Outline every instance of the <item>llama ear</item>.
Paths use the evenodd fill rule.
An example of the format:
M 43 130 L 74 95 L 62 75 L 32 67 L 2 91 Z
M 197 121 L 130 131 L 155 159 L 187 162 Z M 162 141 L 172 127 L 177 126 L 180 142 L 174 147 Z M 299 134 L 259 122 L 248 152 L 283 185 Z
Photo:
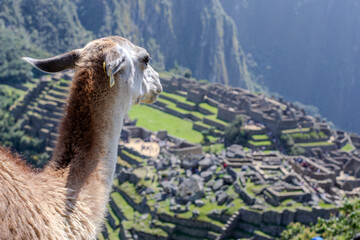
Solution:
M 113 47 L 107 51 L 105 58 L 104 69 L 104 70 L 110 78 L 115 74 L 119 72 L 125 67 L 126 63 L 126 55 L 121 47 L 117 45 L 118 46 Z
M 66 69 L 70 69 L 75 67 L 75 64 L 77 60 L 78 60 L 80 55 L 79 50 L 74 50 L 51 58 L 43 59 L 35 59 L 27 57 L 23 57 L 22 59 L 40 70 L 45 72 L 52 73 L 62 71 Z

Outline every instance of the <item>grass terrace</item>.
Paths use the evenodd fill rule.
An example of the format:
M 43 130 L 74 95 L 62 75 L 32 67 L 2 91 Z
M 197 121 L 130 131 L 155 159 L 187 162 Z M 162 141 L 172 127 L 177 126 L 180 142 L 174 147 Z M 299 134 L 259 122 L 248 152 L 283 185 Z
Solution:
M 169 72 L 165 71 L 158 71 L 160 78 L 169 79 L 171 79 L 173 76 L 173 74 Z
M 203 146 L 202 148 L 204 152 L 209 153 L 214 153 L 218 154 L 220 153 L 225 149 L 224 144 L 220 143 L 218 144 L 214 144 L 206 146 Z
M 199 105 L 200 107 L 205 109 L 211 112 L 216 115 L 218 113 L 218 109 L 217 108 L 206 103 L 200 103 Z
M 310 147 L 325 146 L 330 146 L 335 144 L 331 142 L 312 142 L 310 143 L 301 143 L 295 144 L 296 146 L 305 147 Z
M 354 150 L 356 148 L 354 146 L 348 143 L 340 149 L 342 150 L 340 151 L 350 152 Z
M 215 115 L 209 115 L 205 117 L 208 118 L 208 119 L 223 125 L 225 126 L 229 125 L 227 124 L 229 123 L 222 120 L 216 118 L 218 117 Z
M 28 81 L 25 83 L 21 84 L 22 86 L 28 88 L 29 89 L 34 88 L 36 84 L 33 82 Z M 38 81 L 37 79 L 36 81 Z
M 187 98 L 176 94 L 166 92 L 162 92 L 160 96 L 161 99 L 161 96 L 164 96 L 172 99 L 179 102 L 185 103 L 189 105 L 193 106 L 197 105 L 193 102 L 191 102 L 186 99 Z
M 122 155 L 123 154 L 132 159 L 138 162 L 138 163 L 142 163 L 143 161 L 143 159 L 142 158 L 131 153 L 123 149 L 122 151 Z
M 203 122 L 197 121 L 193 123 L 195 123 L 196 124 L 204 127 L 208 129 L 210 129 L 214 126 L 209 125 Z M 221 131 L 217 129 L 214 130 L 215 133 L 219 133 L 223 134 L 223 131 Z
M 182 114 L 186 114 L 190 112 L 186 110 L 181 108 L 178 108 L 175 103 L 166 99 L 158 99 L 159 102 L 166 104 L 166 107 L 177 112 L 181 113 Z
M 200 143 L 203 138 L 201 133 L 192 129 L 192 121 L 182 119 L 177 117 L 163 112 L 145 105 L 137 105 L 133 106 L 129 113 L 130 118 L 134 119 L 137 118 L 138 120 L 137 125 L 144 127 L 152 131 L 167 130 L 169 134 L 174 136 L 180 138 L 184 139 L 192 143 Z
M 173 110 L 182 114 L 191 114 L 201 119 L 205 118 L 204 117 L 204 114 L 201 113 L 196 111 L 190 111 L 177 107 L 175 103 L 166 99 L 161 99 L 161 97 L 158 101 L 166 105 L 167 108 Z
M 311 132 L 303 133 L 297 132 L 299 133 L 294 133 L 288 134 L 295 140 L 306 140 L 315 139 L 313 140 L 322 139 L 327 139 L 328 137 L 324 132 L 320 131 L 321 132 L 312 131 Z
M 303 132 L 303 133 L 311 131 L 310 130 L 310 128 L 303 128 L 299 129 L 301 128 L 297 128 L 295 129 L 291 129 L 280 131 L 283 133 L 281 134 L 286 134 L 299 133 Z
M 269 140 L 269 137 L 265 134 L 261 134 L 263 135 L 252 135 L 252 139 L 256 141 L 260 141 Z
M 272 143 L 269 141 L 255 141 L 249 140 L 248 143 L 254 146 L 270 146 Z
M 151 216 L 149 215 L 144 219 L 145 218 L 139 219 L 139 218 L 142 214 L 133 209 L 123 197 L 120 193 L 116 192 L 115 192 L 111 194 L 111 198 L 113 199 L 115 203 L 121 210 L 127 220 L 123 220 L 122 222 L 123 226 L 125 229 L 129 229 L 133 228 L 137 231 L 148 233 L 157 236 L 167 236 L 166 232 L 159 228 L 150 228 L 150 226 Z M 110 212 L 111 215 L 111 209 L 109 212 Z M 117 239 L 119 238 L 114 238 Z
M 25 95 L 26 91 L 19 89 L 16 88 L 9 85 L 4 84 L 0 84 L 1 93 L 2 92 L 6 93 L 11 96 L 14 94 L 21 96 L 19 98 L 19 99 L 21 98 Z

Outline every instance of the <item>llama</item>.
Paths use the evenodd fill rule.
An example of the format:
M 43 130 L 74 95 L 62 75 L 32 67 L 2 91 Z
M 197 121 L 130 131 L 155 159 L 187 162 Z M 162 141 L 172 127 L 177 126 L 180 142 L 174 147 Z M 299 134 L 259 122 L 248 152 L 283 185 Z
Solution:
M 84 48 L 71 51 L 55 57 L 39 60 L 28 58 L 23 59 L 42 71 L 49 72 L 56 72 L 68 69 L 75 69 L 75 74 L 71 84 L 64 116 L 59 127 L 59 137 L 52 158 L 42 171 L 30 168 L 17 156 L 12 154 L 7 149 L 0 149 L 0 239 L 95 239 L 102 227 L 116 166 L 118 145 L 124 117 L 133 104 L 144 103 L 154 103 L 162 90 L 158 74 L 149 64 L 150 56 L 146 50 L 133 44 L 124 38 L 114 36 L 95 40 L 87 44 Z

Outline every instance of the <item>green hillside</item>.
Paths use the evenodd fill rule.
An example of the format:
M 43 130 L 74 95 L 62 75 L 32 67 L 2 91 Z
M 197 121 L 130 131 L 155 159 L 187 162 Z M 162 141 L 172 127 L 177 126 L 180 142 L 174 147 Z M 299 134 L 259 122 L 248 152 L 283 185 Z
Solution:
M 254 90 L 254 85 L 246 60 L 246 55 L 242 50 L 236 36 L 236 28 L 232 20 L 227 16 L 218 0 L 204 1 L 194 1 L 156 0 L 152 1 L 140 0 L 113 0 L 109 1 L 83 0 L 72 1 L 68 0 L 58 0 L 52 1 L 22 0 L 14 1 L 6 0 L 0 2 L 0 35 L 16 40 L 10 41 L 6 39 L 0 41 L 2 45 L 0 55 L 6 54 L 6 49 L 14 49 L 13 44 L 22 41 L 23 48 L 18 47 L 12 56 L 0 59 L 0 69 L 7 69 L 10 62 L 19 60 L 19 56 L 27 55 L 36 56 L 47 56 L 47 53 L 36 54 L 29 50 L 40 49 L 51 54 L 58 54 L 70 50 L 81 47 L 91 39 L 112 35 L 119 35 L 127 38 L 135 43 L 148 49 L 153 59 L 152 65 L 158 70 L 171 69 L 178 66 L 182 66 L 191 69 L 193 75 L 199 79 L 208 79 L 213 82 L 229 83 L 237 79 L 237 85 Z M 18 64 L 19 68 L 23 69 L 25 64 Z M 13 76 L 6 72 L 7 76 Z

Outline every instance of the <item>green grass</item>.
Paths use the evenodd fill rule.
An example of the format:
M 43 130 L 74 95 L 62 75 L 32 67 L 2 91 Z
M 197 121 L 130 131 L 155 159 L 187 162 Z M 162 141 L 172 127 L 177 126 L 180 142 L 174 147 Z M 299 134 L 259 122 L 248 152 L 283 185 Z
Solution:
M 257 142 L 250 140 L 249 139 L 248 143 L 255 146 L 270 146 L 271 144 L 271 142 L 269 141 L 261 141 Z
M 121 194 L 117 192 L 113 192 L 111 195 L 111 197 L 116 204 L 122 211 L 127 219 L 129 220 L 133 220 L 134 216 L 134 210 L 126 201 L 121 195 Z
M 111 206 L 106 207 L 108 208 L 108 211 L 109 213 L 115 221 L 115 225 L 118 226 L 120 224 L 120 220 L 119 219 L 117 215 L 116 217 L 116 215 L 110 207 Z
M 284 211 L 285 209 L 295 211 L 297 209 L 311 210 L 311 207 L 305 206 L 301 203 L 295 201 L 291 199 L 286 199 L 281 202 L 279 206 L 277 206 L 267 205 L 270 207 L 266 210 L 271 210 L 275 211 L 280 212 Z M 287 206 L 288 203 L 292 203 L 292 205 L 291 206 Z
M 255 185 L 248 177 L 246 184 L 245 185 L 245 189 L 250 196 L 255 197 L 256 195 L 257 194 L 261 192 L 262 190 L 263 189 L 269 186 L 268 184 L 259 185 Z
M 322 200 L 321 200 L 318 205 L 319 206 L 322 208 L 335 208 L 335 205 L 331 204 L 328 204 L 326 203 Z
M 200 107 L 205 109 L 211 112 L 216 115 L 218 111 L 218 108 L 217 108 L 206 103 L 200 103 L 199 105 Z
M 204 114 L 203 114 L 199 112 L 193 111 L 188 112 L 192 114 L 196 117 L 197 117 L 202 120 L 204 118 Z
M 320 131 L 321 132 L 312 131 L 311 132 L 305 133 L 299 133 L 301 132 L 295 133 L 291 133 L 290 136 L 295 140 L 314 140 L 323 139 L 327 139 L 328 137 L 324 132 Z
M 150 222 L 151 218 L 150 214 L 146 219 L 139 220 L 139 216 L 143 215 L 142 214 L 134 210 L 118 192 L 114 192 L 110 195 L 118 207 L 121 209 L 125 216 L 128 220 L 126 221 L 122 221 L 123 226 L 127 229 L 135 228 L 138 232 L 139 231 L 145 232 L 153 235 L 162 236 L 167 236 L 167 233 L 162 230 L 163 229 L 157 228 L 150 228 Z M 134 197 L 133 192 L 130 196 L 133 198 Z M 136 220 L 133 218 L 136 217 Z
M 348 152 L 349 152 L 355 149 L 356 148 L 352 145 L 348 143 L 340 149 L 343 151 Z
M 133 184 L 129 182 L 125 182 L 118 186 L 118 188 L 124 192 L 133 199 L 135 203 L 140 204 L 142 198 L 136 191 L 136 186 Z
M 270 138 L 265 134 L 261 134 L 263 135 L 252 135 L 252 139 L 255 140 L 259 141 L 260 140 L 267 140 Z
M 122 150 L 122 153 L 127 156 L 136 161 L 140 163 L 144 161 L 143 160 L 142 158 L 131 153 L 125 150 Z
M 212 128 L 211 127 L 210 125 L 203 123 L 205 122 L 195 121 L 197 122 L 193 122 L 196 124 L 204 127 L 208 129 Z
M 271 150 L 265 150 L 261 152 L 264 154 L 268 154 L 277 153 L 278 151 L 274 149 L 269 149 Z
M 166 106 L 167 108 L 175 111 L 182 114 L 188 114 L 189 112 L 190 111 L 177 107 L 175 103 L 166 99 L 161 99 L 161 98 L 157 100 L 160 102 L 166 104 Z
M 200 143 L 203 139 L 202 134 L 192 129 L 192 121 L 185 120 L 169 114 L 163 112 L 145 105 L 137 105 L 133 106 L 129 113 L 130 118 L 134 119 L 134 117 L 138 119 L 137 125 L 144 127 L 151 131 L 167 130 L 169 134 L 179 138 L 185 139 L 190 142 L 195 143 Z
M 206 118 L 212 121 L 216 122 L 225 126 L 229 125 L 228 124 L 228 123 L 222 120 L 216 118 L 218 117 L 215 115 L 209 115 L 207 116 L 206 117 Z
M 109 235 L 110 236 L 106 239 L 113 240 L 118 240 L 119 238 L 120 229 L 113 230 L 107 222 L 105 225 L 105 229 L 106 228 Z
M 295 144 L 296 146 L 305 147 L 321 146 L 329 146 L 334 145 L 333 143 L 329 142 L 313 142 L 309 143 L 301 143 Z
M 207 146 L 203 146 L 202 148 L 204 152 L 209 153 L 214 153 L 218 154 L 222 152 L 225 149 L 224 144 L 220 143 L 221 144 L 214 144 Z
M 204 114 L 201 113 L 196 111 L 190 111 L 177 107 L 175 103 L 166 99 L 161 99 L 162 98 L 158 99 L 158 101 L 164 104 L 166 104 L 166 107 L 170 109 L 178 112 L 182 114 L 192 114 L 197 117 L 201 119 L 205 118 L 204 117 Z
M 21 85 L 29 89 L 34 87 L 36 84 L 31 82 L 27 82 L 22 84 Z
M 19 95 L 20 97 L 21 98 L 24 94 L 25 96 L 26 91 L 19 89 L 13 87 L 5 84 L 0 84 L 0 88 L 2 92 L 6 92 L 10 95 L 13 95 L 14 93 Z
M 261 231 L 257 230 L 253 232 L 260 236 L 268 238 L 274 238 L 272 236 L 265 233 Z
M 186 98 L 186 97 L 181 96 L 176 94 L 164 92 L 162 92 L 160 96 L 160 99 L 162 95 L 168 97 L 177 101 L 180 102 L 188 104 L 192 106 L 193 106 L 197 105 L 193 102 L 188 101 Z
M 197 123 L 195 124 L 202 126 L 208 129 L 210 129 L 214 126 L 212 126 L 203 122 L 197 121 L 193 123 Z M 216 129 L 214 129 L 214 132 L 217 133 L 224 134 L 224 132 L 220 130 Z
M 105 240 L 105 239 L 102 233 L 100 232 L 98 235 L 97 239 L 100 240 Z
M 173 74 L 169 72 L 165 71 L 162 71 L 158 72 L 160 76 L 160 78 L 169 79 L 171 79 L 173 76 Z
M 309 132 L 310 130 L 310 128 L 301 128 L 303 129 L 295 128 L 297 129 L 292 129 L 284 130 L 283 129 L 282 134 L 288 134 L 302 132 Z
M 149 214 L 147 218 L 145 219 L 138 219 L 134 222 L 132 227 L 137 231 L 147 233 L 156 236 L 168 237 L 168 235 L 165 231 L 160 228 L 150 228 L 151 215 Z M 143 214 L 139 213 L 138 216 L 140 216 Z

